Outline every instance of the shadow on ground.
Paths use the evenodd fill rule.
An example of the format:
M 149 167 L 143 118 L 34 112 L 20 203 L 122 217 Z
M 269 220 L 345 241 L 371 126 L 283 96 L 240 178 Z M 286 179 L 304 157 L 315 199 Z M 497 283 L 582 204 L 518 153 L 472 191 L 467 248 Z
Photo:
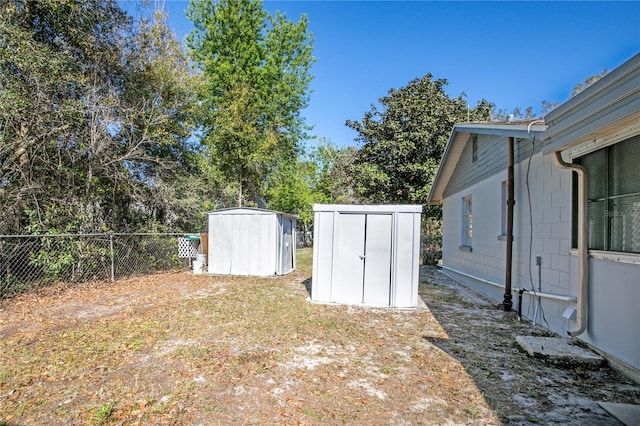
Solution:
M 531 358 L 520 348 L 515 339 L 516 335 L 553 336 L 548 330 L 532 326 L 530 322 L 518 321 L 516 313 L 497 310 L 494 303 L 476 292 L 447 277 L 433 267 L 423 267 L 421 273 L 420 296 L 447 334 L 448 338 L 423 337 L 428 341 L 454 357 L 461 363 L 483 393 L 487 402 L 504 423 L 516 425 L 534 424 L 614 425 L 621 424 L 599 406 L 597 402 L 609 402 L 633 404 L 640 404 L 640 386 L 607 366 L 587 368 L 555 365 L 536 358 Z

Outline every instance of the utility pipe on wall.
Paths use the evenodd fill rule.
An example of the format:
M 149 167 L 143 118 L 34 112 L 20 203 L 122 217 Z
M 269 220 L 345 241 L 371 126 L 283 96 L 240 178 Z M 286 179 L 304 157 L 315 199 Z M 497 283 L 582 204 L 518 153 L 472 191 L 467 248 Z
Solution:
M 589 274 L 588 265 L 588 232 L 586 224 L 587 218 L 588 182 L 588 176 L 586 168 L 579 165 L 565 162 L 562 158 L 560 152 L 556 151 L 553 157 L 555 165 L 560 168 L 570 170 L 577 173 L 578 181 L 578 217 L 577 221 L 578 235 L 578 272 L 577 313 L 576 317 L 577 325 L 577 329 L 568 331 L 568 336 L 578 336 L 585 332 L 587 327 L 587 315 L 588 281 Z
M 512 281 L 512 257 L 513 235 L 513 224 L 514 206 L 515 202 L 514 197 L 514 137 L 508 137 L 508 150 L 507 154 L 508 158 L 507 179 L 507 207 L 506 252 L 505 279 L 504 299 L 500 306 L 503 311 L 511 311 L 513 303 L 512 300 L 512 291 L 511 287 Z
M 470 278 L 476 281 L 490 285 L 495 287 L 504 288 L 503 284 L 502 284 L 463 272 L 447 266 L 443 265 L 442 268 L 443 271 L 449 271 L 452 273 Z M 577 296 L 561 295 L 551 293 L 541 292 L 536 292 L 534 297 L 539 297 L 544 298 L 566 302 L 577 302 Z M 516 287 L 512 287 L 512 292 L 518 292 L 521 290 L 524 292 L 528 292 L 528 289 L 522 289 Z M 447 275 L 446 273 L 444 274 L 450 277 L 450 278 L 457 279 L 455 276 Z

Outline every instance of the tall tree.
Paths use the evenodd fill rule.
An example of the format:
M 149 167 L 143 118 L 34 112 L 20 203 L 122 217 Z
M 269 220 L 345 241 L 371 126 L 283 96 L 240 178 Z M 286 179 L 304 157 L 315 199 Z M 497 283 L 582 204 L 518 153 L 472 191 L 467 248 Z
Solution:
M 8 214 L 1 226 L 18 233 L 36 222 L 42 227 L 78 226 L 84 218 L 86 223 L 91 222 L 95 211 L 86 203 L 81 201 L 97 182 L 98 176 L 92 174 L 95 158 L 91 140 L 85 137 L 88 128 L 100 125 L 97 116 L 104 110 L 94 103 L 96 98 L 108 98 L 108 92 L 116 89 L 122 80 L 120 65 L 120 52 L 117 41 L 130 24 L 130 20 L 117 6 L 115 1 L 16 1 L 5 2 L 0 8 L 0 88 L 0 109 L 2 113 L 0 155 L 0 184 L 3 194 L 0 199 Z M 100 199 L 101 194 L 91 194 Z
M 165 209 L 159 208 L 158 199 L 164 182 L 169 182 L 177 170 L 182 171 L 189 160 L 187 116 L 189 97 L 187 61 L 160 14 L 136 26 L 114 0 L 61 1 L 14 0 L 0 4 L 0 209 L 7 214 L 0 215 L 0 231 L 5 232 L 48 232 L 56 229 L 77 232 L 91 232 L 107 230 L 136 230 L 148 227 L 151 222 L 171 223 Z
M 204 81 L 199 92 L 201 109 L 200 117 L 203 134 L 202 142 L 207 148 L 211 173 L 222 172 L 227 180 L 237 182 L 238 205 L 242 204 L 243 197 L 257 195 L 261 192 L 269 172 L 280 162 L 295 161 L 300 140 L 306 138 L 304 121 L 300 113 L 309 100 L 310 68 L 314 60 L 312 56 L 312 35 L 307 31 L 308 21 L 304 14 L 297 23 L 289 22 L 284 15 L 278 12 L 274 18 L 264 10 L 260 0 L 192 0 L 187 13 L 195 28 L 187 37 L 187 44 L 191 56 L 202 70 Z
M 356 186 L 353 175 L 353 164 L 357 155 L 357 151 L 354 147 L 348 146 L 343 148 L 339 148 L 330 141 L 321 138 L 317 147 L 311 155 L 313 161 L 317 166 L 317 177 L 315 183 L 315 188 L 318 193 L 322 194 L 323 202 L 347 204 L 351 204 L 360 201 L 359 197 L 355 190 Z
M 571 97 L 573 97 L 584 90 L 591 85 L 599 80 L 607 74 L 608 74 L 608 69 L 604 69 L 602 72 L 591 76 L 587 78 L 581 83 L 576 84 L 573 88 L 571 93 Z
M 299 223 L 301 228 L 306 231 L 309 229 L 313 222 L 313 218 L 312 203 L 323 201 L 320 194 L 315 191 L 316 167 L 315 163 L 307 161 L 292 162 L 283 163 L 271 173 L 266 191 L 268 207 L 275 210 L 296 214 L 299 218 Z
M 132 37 L 127 40 L 123 56 L 127 79 L 120 97 L 119 114 L 117 125 L 118 132 L 110 132 L 119 145 L 127 148 L 119 160 L 126 163 L 131 181 L 138 191 L 136 202 L 144 205 L 143 211 L 137 211 L 148 223 L 180 228 L 191 227 L 189 220 L 203 209 L 202 202 L 196 204 L 186 188 L 195 186 L 199 172 L 197 154 L 190 139 L 194 127 L 193 110 L 195 103 L 194 89 L 198 78 L 179 42 L 167 26 L 167 16 L 162 9 L 155 9 L 150 17 L 140 17 Z
M 359 149 L 352 168 L 360 195 L 372 202 L 426 203 L 430 187 L 452 128 L 456 122 L 487 120 L 493 105 L 483 99 L 475 108 L 469 108 L 462 96 L 451 99 L 444 90 L 448 82 L 443 79 L 434 79 L 430 73 L 421 78 L 412 80 L 405 88 L 390 90 L 388 96 L 378 99 L 382 109 L 373 104 L 371 110 L 365 114 L 361 122 L 347 120 L 346 125 L 359 132 L 358 140 L 363 144 Z

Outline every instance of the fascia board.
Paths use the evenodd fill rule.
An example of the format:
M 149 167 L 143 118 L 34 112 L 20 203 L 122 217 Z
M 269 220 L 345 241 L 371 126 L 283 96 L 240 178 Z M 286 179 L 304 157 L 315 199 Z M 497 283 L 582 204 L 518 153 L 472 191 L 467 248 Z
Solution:
M 640 53 L 635 56 L 545 116 L 549 128 L 542 136 L 544 143 L 543 154 L 563 150 L 588 139 L 589 135 L 597 132 L 640 111 Z
M 521 138 L 530 138 L 534 135 L 536 137 L 541 134 L 546 130 L 546 124 L 534 124 L 530 126 L 526 124 L 511 125 L 507 124 L 464 124 L 457 127 L 457 131 L 477 134 Z
M 455 125 L 438 168 L 427 200 L 427 204 L 434 205 L 442 203 L 443 193 L 454 171 L 470 135 L 474 134 L 498 136 L 519 138 L 523 139 L 536 138 L 546 130 L 545 124 L 540 122 L 541 121 L 532 121 L 527 124 L 506 124 L 484 123 L 464 123 Z
M 611 86 L 620 80 L 626 78 L 630 74 L 636 72 L 640 67 L 640 52 L 627 61 L 575 96 L 554 109 L 544 116 L 545 121 L 549 124 L 549 128 L 553 127 L 554 123 L 566 115 L 572 110 L 579 107 L 584 104 L 589 102 L 594 98 L 602 96 L 602 92 L 609 90 Z
M 455 125 L 440 162 L 427 199 L 427 204 L 432 205 L 441 204 L 443 193 L 459 160 L 470 135 L 470 132 L 458 130 L 464 126 Z

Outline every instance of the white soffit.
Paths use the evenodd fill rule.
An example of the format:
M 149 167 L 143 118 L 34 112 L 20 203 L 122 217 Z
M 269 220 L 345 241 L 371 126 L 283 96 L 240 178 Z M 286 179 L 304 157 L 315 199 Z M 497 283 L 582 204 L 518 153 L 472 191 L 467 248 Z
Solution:
M 576 158 L 606 147 L 635 136 L 640 135 L 640 111 L 615 124 L 615 126 L 609 126 L 596 133 L 590 135 L 587 141 L 576 141 L 576 145 L 569 149 L 570 158 Z
M 531 120 L 509 123 L 497 123 L 489 122 L 456 124 L 453 129 L 435 177 L 427 200 L 427 204 L 433 205 L 442 203 L 444 191 L 458 163 L 466 145 L 469 139 L 472 134 L 510 137 L 526 139 L 539 136 L 545 131 L 546 127 L 542 119 L 531 119 Z

